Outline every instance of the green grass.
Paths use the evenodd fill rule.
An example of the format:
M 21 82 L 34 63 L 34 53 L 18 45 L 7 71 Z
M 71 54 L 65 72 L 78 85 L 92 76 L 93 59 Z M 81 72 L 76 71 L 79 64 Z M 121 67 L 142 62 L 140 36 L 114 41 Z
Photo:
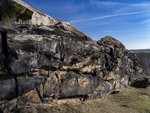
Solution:
M 123 90 L 118 94 L 110 95 L 109 97 L 103 100 L 88 100 L 85 102 L 79 102 L 72 104 L 71 103 L 67 104 L 55 104 L 52 106 L 39 105 L 35 106 L 34 110 L 35 110 L 39 113 L 150 113 L 150 87 L 144 88 L 138 88 L 130 87 L 125 89 L 121 89 Z
M 131 87 L 127 89 L 124 89 L 120 94 L 116 95 L 114 95 L 113 102 L 114 102 L 124 107 L 126 107 L 125 111 L 126 109 L 128 113 L 150 113 L 150 90 L 149 86 L 148 88 L 135 88 Z
M 150 53 L 150 51 L 129 51 L 132 53 Z

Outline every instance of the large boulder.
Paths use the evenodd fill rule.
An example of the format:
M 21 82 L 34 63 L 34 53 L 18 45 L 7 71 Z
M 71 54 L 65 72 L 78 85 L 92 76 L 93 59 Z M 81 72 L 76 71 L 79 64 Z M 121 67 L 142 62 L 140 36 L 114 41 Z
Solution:
M 142 71 L 137 64 L 138 64 L 136 58 L 132 58 L 130 52 L 126 49 L 122 43 L 112 37 L 108 36 L 98 41 L 94 41 L 86 35 L 76 28 L 68 23 L 59 21 L 52 18 L 38 11 L 19 0 L 1 0 L 0 3 L 0 22 L 2 26 L 0 26 L 0 60 L 0 87 L 1 85 L 0 93 L 1 101 L 8 101 L 12 98 L 19 97 L 21 104 L 28 103 L 34 103 L 47 102 L 47 100 L 55 99 L 74 98 L 78 97 L 81 98 L 92 98 L 90 99 L 99 98 L 103 98 L 114 91 L 119 90 L 123 87 L 127 87 L 139 76 L 137 75 L 142 75 Z M 8 75 L 7 79 L 3 79 L 2 75 L 3 76 Z M 6 11 L 8 7 L 11 9 Z M 2 11 L 6 12 L 3 15 Z

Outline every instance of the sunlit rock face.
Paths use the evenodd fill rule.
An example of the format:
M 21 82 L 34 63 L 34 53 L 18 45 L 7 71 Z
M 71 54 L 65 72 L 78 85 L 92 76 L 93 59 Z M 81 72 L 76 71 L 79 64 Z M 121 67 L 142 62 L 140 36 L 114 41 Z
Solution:
M 21 104 L 32 103 L 45 103 L 54 99 L 77 98 L 75 97 L 86 99 L 104 98 L 109 94 L 113 92 L 129 85 L 139 76 L 137 75 L 142 75 L 142 71 L 139 67 L 135 57 L 131 56 L 128 50 L 126 50 L 123 44 L 117 40 L 109 36 L 106 37 L 98 41 L 94 41 L 86 35 L 73 26 L 68 23 L 64 22 L 58 21 L 36 10 L 19 0 L 1 0 L 0 3 L 1 26 L 0 31 L 0 79 L 0 98 L 1 102 L 0 109 L 7 112 L 12 110 L 16 106 Z M 8 7 L 12 10 L 6 10 L 6 7 Z M 7 11 L 3 14 L 2 11 Z
M 58 21 L 47 15 L 31 7 L 22 1 L 20 0 L 1 0 L 0 7 L 0 15 L 1 13 L 0 17 L 1 23 L 7 26 L 11 26 L 17 24 L 23 24 L 40 25 L 47 25 L 47 26 L 56 24 Z

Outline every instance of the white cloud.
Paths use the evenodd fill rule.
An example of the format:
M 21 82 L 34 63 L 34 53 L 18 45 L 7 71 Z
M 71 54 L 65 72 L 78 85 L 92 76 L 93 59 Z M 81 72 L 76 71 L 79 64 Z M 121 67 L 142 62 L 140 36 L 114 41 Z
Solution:
M 141 22 L 138 23 L 140 24 L 150 24 L 150 19 L 147 19 Z
M 141 7 L 145 8 L 150 6 L 150 2 L 145 2 L 141 3 L 131 4 L 131 6 L 140 7 Z
M 101 9 L 101 8 L 105 7 L 103 8 L 113 8 L 111 9 L 111 13 L 112 13 L 114 14 L 103 16 L 101 16 L 90 18 L 77 19 L 69 21 L 69 22 L 73 24 L 73 23 L 77 23 L 86 21 L 90 21 L 103 19 L 108 18 L 120 16 L 125 16 L 129 15 L 142 14 L 142 13 L 145 14 L 140 16 L 144 16 L 149 15 L 150 10 L 149 6 L 150 8 L 150 2 L 134 3 L 124 3 L 120 2 L 104 1 L 90 0 L 90 4 L 96 6 Z
M 109 8 L 117 6 L 129 5 L 126 3 L 117 2 L 109 1 L 100 1 L 92 0 L 90 1 L 91 5 L 94 5 L 98 7 L 104 7 Z
M 102 7 L 102 6 L 105 7 L 120 6 L 126 6 L 124 7 L 129 6 L 137 7 L 141 7 L 145 8 L 150 6 L 150 2 L 146 2 L 136 3 L 127 3 L 121 2 L 107 1 L 102 1 L 92 0 L 89 2 L 93 5 L 99 6 Z
M 141 10 L 139 11 L 146 10 L 150 10 L 149 6 L 150 8 L 150 2 L 146 2 L 136 3 L 130 3 L 118 2 L 108 1 L 104 1 L 92 0 L 90 1 L 91 5 L 95 6 L 93 7 L 101 8 L 105 8 L 113 10 L 115 12 L 121 13 L 126 12 L 137 11 Z
M 150 11 L 150 7 L 149 9 L 150 5 L 150 2 L 144 2 L 142 3 L 131 3 L 124 6 L 119 9 L 115 10 L 115 12 L 121 12 L 134 11 Z
M 77 23 L 86 21 L 90 21 L 103 19 L 108 18 L 120 16 L 134 15 L 137 14 L 142 13 L 144 12 L 127 12 L 129 13 L 125 13 L 115 14 L 109 15 L 96 17 L 87 19 L 73 20 L 69 21 L 69 23 Z

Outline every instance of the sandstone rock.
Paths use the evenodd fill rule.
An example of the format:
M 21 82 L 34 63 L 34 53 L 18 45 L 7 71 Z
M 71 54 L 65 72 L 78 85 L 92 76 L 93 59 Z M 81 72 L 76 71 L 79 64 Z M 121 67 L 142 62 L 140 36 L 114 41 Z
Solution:
M 8 113 L 12 111 L 16 106 L 17 104 L 18 98 L 14 98 L 14 99 L 8 101 L 1 104 L 0 105 L 0 112 L 3 113 Z
M 40 83 L 41 85 L 44 81 L 44 78 L 42 77 L 18 77 L 17 79 L 18 91 L 18 95 L 21 95 L 26 93 L 36 88 L 40 87 Z
M 47 79 L 44 85 L 43 90 L 43 96 L 46 97 L 54 97 L 52 98 L 57 97 L 58 97 L 59 91 L 59 82 L 55 72 L 51 74 Z
M 15 77 L 8 76 L 7 79 L 3 79 L 0 77 L 0 85 L 1 87 L 0 92 L 1 100 L 6 99 L 14 98 L 16 96 L 21 98 L 18 99 L 22 100 L 22 104 L 28 102 L 32 103 L 47 102 L 47 100 L 55 99 L 74 98 L 92 98 L 90 99 L 99 98 L 105 98 L 109 94 L 116 90 L 117 91 L 124 87 L 128 87 L 139 75 L 143 75 L 143 71 L 139 68 L 136 56 L 131 56 L 130 52 L 126 49 L 122 43 L 112 37 L 108 36 L 98 41 L 94 41 L 86 35 L 76 28 L 68 23 L 64 22 L 58 21 L 38 11 L 19 0 L 0 0 L 0 14 L 2 18 L 0 20 L 1 25 L 0 28 L 0 60 L 0 76 L 13 75 Z M 4 15 L 2 12 L 8 8 L 9 6 L 11 10 L 6 11 Z M 19 15 L 18 17 L 15 15 Z
M 21 99 L 20 97 L 18 101 L 19 104 L 24 103 L 40 103 L 41 101 L 41 100 L 37 91 L 36 90 L 32 90 L 28 92 L 22 96 L 21 95 Z
M 3 46 L 2 37 L 2 33 L 0 33 L 0 69 L 1 71 L 4 67 L 4 59 Z
M 7 99 L 11 99 L 17 96 L 16 91 L 16 83 L 14 78 L 10 76 L 5 77 L 4 75 L 4 77 L 0 77 L 0 99 L 3 100 Z

